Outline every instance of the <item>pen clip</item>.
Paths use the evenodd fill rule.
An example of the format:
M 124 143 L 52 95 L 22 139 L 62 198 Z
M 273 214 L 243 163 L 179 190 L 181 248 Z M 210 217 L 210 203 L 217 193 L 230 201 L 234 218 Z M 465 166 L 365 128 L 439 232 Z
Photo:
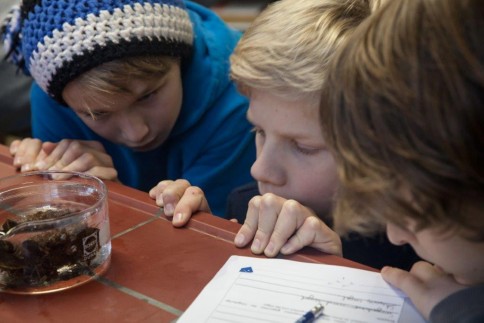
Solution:
M 311 311 L 313 312 L 315 318 L 319 317 L 323 313 L 324 307 L 321 303 L 317 304 Z
M 315 306 L 309 311 L 305 313 L 302 317 L 297 320 L 296 323 L 310 323 L 314 321 L 317 317 L 321 316 L 324 308 L 324 306 L 320 303 Z

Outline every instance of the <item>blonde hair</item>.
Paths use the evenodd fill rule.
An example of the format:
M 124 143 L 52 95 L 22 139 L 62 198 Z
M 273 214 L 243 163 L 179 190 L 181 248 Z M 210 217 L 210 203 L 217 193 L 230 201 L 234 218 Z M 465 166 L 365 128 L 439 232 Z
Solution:
M 242 37 L 231 56 L 231 76 L 244 94 L 249 95 L 251 88 L 263 89 L 281 97 L 296 99 L 313 95 L 319 99 L 319 94 L 326 77 L 328 65 L 333 53 L 339 44 L 345 39 L 346 35 L 370 15 L 372 8 L 378 6 L 380 1 L 362 0 L 280 0 L 268 6 L 255 20 Z

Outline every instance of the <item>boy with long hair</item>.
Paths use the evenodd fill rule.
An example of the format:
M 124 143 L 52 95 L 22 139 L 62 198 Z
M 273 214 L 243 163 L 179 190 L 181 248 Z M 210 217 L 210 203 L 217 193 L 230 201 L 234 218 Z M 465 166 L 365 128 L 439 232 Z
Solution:
M 405 292 L 424 316 L 432 322 L 484 322 L 484 126 L 484 7 L 480 0 L 393 0 L 357 29 L 336 57 L 325 86 L 320 112 L 324 135 L 335 157 L 341 183 L 334 209 L 335 227 L 338 232 L 356 231 L 366 233 L 385 228 L 390 241 L 397 245 L 409 243 L 426 262 L 417 262 L 409 272 L 397 268 L 385 267 L 381 270 L 383 278 Z

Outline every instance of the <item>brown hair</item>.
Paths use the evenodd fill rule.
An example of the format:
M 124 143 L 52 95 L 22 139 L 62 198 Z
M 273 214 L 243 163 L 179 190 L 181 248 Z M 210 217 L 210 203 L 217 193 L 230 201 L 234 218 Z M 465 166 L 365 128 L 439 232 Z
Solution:
M 87 88 L 101 92 L 116 93 L 127 91 L 124 87 L 127 82 L 132 79 L 149 79 L 158 77 L 167 73 L 173 63 L 179 59 L 163 56 L 137 56 L 135 57 L 129 57 L 111 61 L 100 65 L 77 77 Z
M 159 78 L 166 74 L 174 63 L 179 62 L 179 59 L 166 56 L 137 56 L 133 57 L 128 57 L 111 61 L 100 65 L 82 74 L 75 79 L 83 89 L 90 93 L 96 94 L 92 99 L 103 105 L 105 99 L 104 94 L 119 94 L 129 92 L 127 85 L 130 80 L 135 79 L 142 79 L 147 80 Z M 91 107 L 84 101 L 85 108 L 90 111 Z
M 334 213 L 336 229 L 341 233 L 350 229 L 362 232 L 373 232 L 387 221 L 403 226 L 409 218 L 415 220 L 419 229 L 435 226 L 445 231 L 453 228 L 472 240 L 484 240 L 484 120 L 484 43 L 481 38 L 484 32 L 484 8 L 480 0 L 391 0 L 359 27 L 337 54 L 323 91 L 320 113 L 324 135 L 336 158 L 341 182 Z

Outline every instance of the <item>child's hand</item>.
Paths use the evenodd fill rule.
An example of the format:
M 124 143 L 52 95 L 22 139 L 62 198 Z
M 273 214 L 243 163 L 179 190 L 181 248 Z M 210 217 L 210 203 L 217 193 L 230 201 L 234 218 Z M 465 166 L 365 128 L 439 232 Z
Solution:
M 155 199 L 158 206 L 164 207 L 164 214 L 167 216 L 172 217 L 172 224 L 177 227 L 184 226 L 189 220 L 192 214 L 201 211 L 211 213 L 210 208 L 203 191 L 199 187 L 193 186 L 186 180 L 182 179 L 175 180 L 177 181 L 167 180 L 161 181 L 155 187 L 150 190 L 149 194 L 151 198 Z
M 28 138 L 11 142 L 10 151 L 14 157 L 14 165 L 20 168 L 21 172 L 40 170 L 74 171 L 87 173 L 98 177 L 102 179 L 113 180 L 117 180 L 117 172 L 114 167 L 111 156 L 106 153 L 101 143 L 94 141 L 85 141 L 64 139 L 57 143 L 43 142 L 37 139 Z
M 250 200 L 245 222 L 237 234 L 234 241 L 235 245 L 239 247 L 244 247 L 253 239 L 251 247 L 252 252 L 256 254 L 264 253 L 267 257 L 274 257 L 280 252 L 283 254 L 290 254 L 295 252 L 306 246 L 311 246 L 321 251 L 340 256 L 342 255 L 342 247 L 340 237 L 315 215 L 313 211 L 294 200 L 288 200 L 270 193 L 267 193 L 262 196 L 256 196 Z
M 42 143 L 40 140 L 31 138 L 27 138 L 20 140 L 15 140 L 11 143 L 9 148 L 10 152 L 14 158 L 13 165 L 19 169 L 23 172 L 38 170 L 35 166 L 36 161 L 44 159 L 47 155 L 42 149 Z
M 455 281 L 452 276 L 447 274 L 438 268 L 427 262 L 421 261 L 414 264 L 409 272 L 397 268 L 385 267 L 381 270 L 382 278 L 394 286 L 400 289 L 411 299 L 413 303 L 423 316 L 428 320 L 430 313 L 434 306 L 448 296 L 467 287 L 460 284 Z

